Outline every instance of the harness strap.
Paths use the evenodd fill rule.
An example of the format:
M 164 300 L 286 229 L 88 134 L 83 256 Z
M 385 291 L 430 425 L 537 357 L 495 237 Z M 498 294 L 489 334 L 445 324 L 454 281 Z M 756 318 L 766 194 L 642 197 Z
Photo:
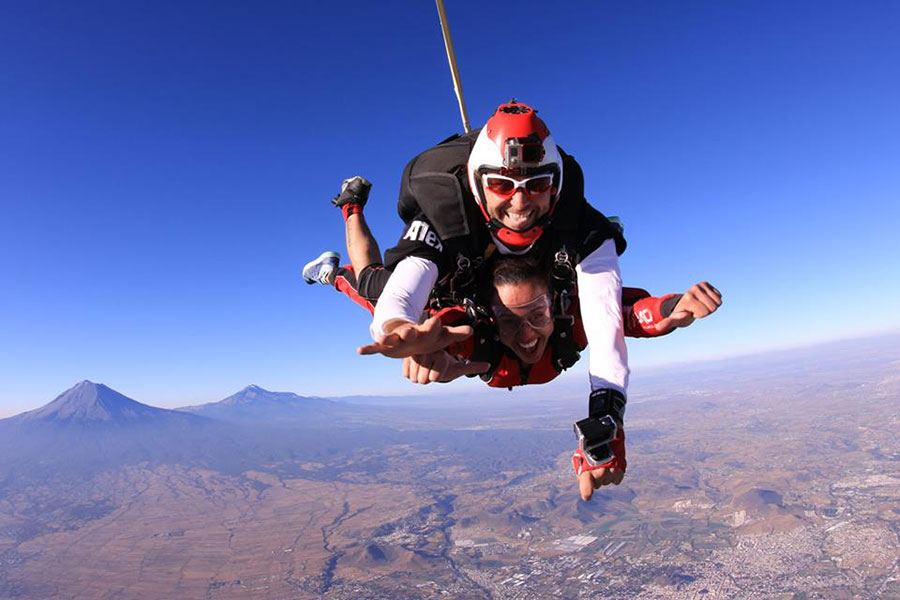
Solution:
M 490 381 L 502 358 L 503 354 L 498 332 L 494 326 L 490 315 L 485 308 L 476 304 L 471 298 L 467 298 L 461 303 L 466 311 L 466 315 L 473 328 L 473 348 L 470 360 L 474 362 L 486 362 L 490 364 L 490 368 L 479 377 L 486 381 Z
M 478 282 L 480 278 L 482 269 L 496 249 L 494 244 L 490 242 L 480 255 L 475 255 L 473 247 L 469 247 L 471 258 L 462 252 L 457 253 L 456 262 L 456 268 L 448 277 L 446 285 L 437 287 L 431 304 L 440 307 L 451 305 L 463 305 L 469 300 L 477 297 L 478 291 Z M 442 293 L 438 292 L 438 288 L 443 289 Z
M 554 331 L 549 340 L 552 353 L 552 361 L 554 368 L 561 372 L 573 366 L 580 358 L 580 349 L 575 339 L 574 331 L 575 317 L 568 312 L 572 302 L 572 298 L 576 285 L 576 273 L 566 246 L 563 246 L 555 253 L 551 270 L 552 275 Z

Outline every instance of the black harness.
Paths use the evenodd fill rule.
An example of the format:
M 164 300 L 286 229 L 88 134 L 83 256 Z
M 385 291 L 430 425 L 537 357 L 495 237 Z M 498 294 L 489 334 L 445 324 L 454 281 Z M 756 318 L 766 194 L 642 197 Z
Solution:
M 471 360 L 488 362 L 493 366 L 483 378 L 490 380 L 506 352 L 512 353 L 501 344 L 491 312 L 477 303 L 480 282 L 487 281 L 491 255 L 497 250 L 484 224 L 484 218 L 469 187 L 465 164 L 480 130 L 452 136 L 414 158 L 404 169 L 397 211 L 406 224 L 423 214 L 434 227 L 444 246 L 445 274 L 436 284 L 429 305 L 436 310 L 452 306 L 465 306 L 475 333 L 475 346 Z M 576 266 L 581 259 L 577 251 L 590 252 L 606 240 L 614 238 L 620 255 L 626 247 L 620 232 L 602 215 L 590 207 L 584 198 L 584 181 L 582 171 L 576 160 L 560 149 L 564 167 L 563 187 L 554 208 L 551 224 L 530 252 L 548 261 L 552 276 L 554 331 L 550 338 L 553 366 L 559 373 L 579 361 L 581 349 L 575 339 L 575 317 L 568 314 L 576 289 Z M 527 365 L 520 364 L 520 373 L 527 379 Z
M 575 318 L 569 311 L 576 288 L 576 273 L 568 252 L 565 246 L 556 252 L 551 270 L 552 274 L 554 330 L 549 341 L 552 352 L 552 363 L 557 372 L 561 372 L 573 366 L 580 358 L 580 347 L 575 338 L 574 330 Z
M 578 342 L 575 335 L 575 316 L 568 314 L 576 288 L 576 273 L 568 252 L 564 248 L 555 253 L 552 271 L 552 300 L 551 304 L 554 323 L 554 329 L 548 341 L 551 351 L 551 363 L 556 372 L 560 373 L 574 365 L 580 358 L 580 351 L 584 348 Z M 488 308 L 474 299 L 476 295 L 463 296 L 454 306 L 464 306 L 466 313 L 466 320 L 473 328 L 473 350 L 470 360 L 489 363 L 492 367 L 480 377 L 490 382 L 505 355 L 518 362 L 522 385 L 527 382 L 530 365 L 522 363 L 516 354 L 502 344 L 494 317 Z M 457 288 L 456 292 L 464 293 L 462 289 Z M 467 271 L 473 271 L 470 264 Z

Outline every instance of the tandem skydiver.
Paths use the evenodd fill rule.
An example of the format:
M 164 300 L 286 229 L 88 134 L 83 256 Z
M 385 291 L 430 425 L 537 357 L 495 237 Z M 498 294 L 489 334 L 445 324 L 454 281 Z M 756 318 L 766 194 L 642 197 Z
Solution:
M 365 295 L 369 276 L 388 277 L 375 308 L 371 331 L 376 341 L 362 350 L 397 357 L 428 355 L 449 345 L 448 330 L 430 319 L 420 324 L 418 319 L 430 297 L 452 306 L 473 295 L 478 282 L 484 280 L 486 260 L 494 253 L 533 256 L 549 272 L 568 274 L 553 278 L 561 290 L 578 288 L 585 338 L 591 343 L 589 417 L 576 423 L 582 464 L 582 494 L 585 498 L 584 473 L 589 487 L 621 482 L 622 470 L 610 456 L 610 445 L 622 427 L 628 374 L 621 303 L 621 285 L 617 257 L 626 245 L 618 227 L 584 201 L 582 172 L 576 161 L 558 149 L 542 120 L 525 104 L 511 103 L 500 106 L 483 129 L 446 141 L 416 157 L 405 169 L 398 209 L 407 226 L 402 240 L 385 255 L 389 275 L 376 268 L 357 274 L 357 289 Z M 714 306 L 718 306 L 718 292 L 710 286 Z M 348 208 L 344 216 L 352 219 L 354 208 Z
M 448 382 L 463 375 L 478 375 L 491 387 L 511 387 L 548 382 L 577 361 L 587 342 L 580 313 L 577 289 L 559 289 L 559 281 L 568 281 L 570 277 L 556 277 L 532 257 L 494 254 L 488 261 L 484 280 L 473 295 L 456 304 L 443 302 L 426 310 L 430 317 L 438 317 L 441 329 L 452 331 L 443 349 L 432 353 L 404 358 L 403 374 L 414 383 Z M 368 197 L 370 184 L 358 176 L 344 181 L 341 194 L 332 201 L 346 207 L 345 199 L 353 198 L 353 216 L 345 219 L 348 251 L 352 256 L 350 265 L 339 267 L 340 253 L 325 252 L 304 267 L 304 277 L 308 284 L 318 282 L 338 290 L 371 313 L 391 272 L 384 269 L 377 243 L 366 224 L 362 209 Z M 685 294 L 670 294 L 657 298 L 638 288 L 623 288 L 622 305 L 626 337 L 654 337 L 667 334 L 715 311 L 718 299 L 711 285 L 704 282 L 692 286 Z M 367 284 L 363 289 L 359 284 L 355 273 L 370 274 L 361 278 Z
M 478 375 L 492 387 L 507 387 L 548 382 L 576 361 L 587 343 L 578 306 L 578 293 L 553 292 L 555 278 L 531 257 L 495 255 L 491 260 L 487 286 L 482 286 L 474 302 L 429 311 L 456 340 L 443 350 L 403 359 L 403 375 L 415 383 L 446 382 L 465 375 Z M 344 181 L 341 193 L 335 200 L 345 214 L 347 248 L 356 263 L 339 268 L 340 254 L 327 251 L 305 266 L 303 272 L 307 283 L 318 282 L 337 289 L 371 312 L 390 273 L 384 270 L 377 242 L 367 227 L 362 209 L 368 197 L 370 184 L 359 176 Z M 714 312 L 721 300 L 717 290 L 705 282 L 693 285 L 686 293 L 653 298 L 645 290 L 623 287 L 623 313 L 625 320 L 625 335 L 629 337 L 653 337 L 666 334 Z M 589 499 L 593 490 L 589 473 L 582 474 L 585 461 L 583 451 L 578 449 L 573 456 L 573 467 L 579 476 L 583 499 Z M 610 445 L 616 456 L 616 467 L 609 483 L 622 481 L 616 472 L 625 468 L 624 429 Z M 360 292 L 355 272 L 372 274 L 363 278 L 367 285 L 364 294 Z M 473 329 L 459 330 L 458 324 L 470 325 Z
M 403 375 L 415 383 L 446 382 L 464 375 L 478 375 L 491 387 L 507 387 L 548 382 L 576 361 L 587 344 L 575 291 L 554 290 L 555 278 L 532 257 L 520 257 L 495 254 L 489 261 L 488 277 L 473 299 L 467 299 L 460 305 L 428 310 L 444 330 L 453 331 L 444 350 L 403 359 Z M 345 215 L 347 247 L 356 264 L 339 267 L 340 255 L 336 252 L 326 252 L 304 266 L 303 275 L 308 284 L 318 282 L 336 289 L 371 312 L 390 273 L 383 268 L 377 243 L 366 224 L 362 209 L 368 197 L 370 184 L 359 176 L 344 181 L 341 194 L 335 200 Z M 721 300 L 715 288 L 704 282 L 692 286 L 686 293 L 653 298 L 645 290 L 623 287 L 623 313 L 625 320 L 625 335 L 629 337 L 653 337 L 667 334 L 715 311 Z M 616 473 L 625 469 L 624 429 L 620 429 L 618 437 L 610 445 L 616 456 L 616 469 L 612 471 L 611 484 L 622 480 Z M 572 456 L 575 473 L 581 475 L 587 462 L 581 449 Z M 588 499 L 593 491 L 589 473 L 581 477 L 582 497 Z M 361 293 L 355 273 L 372 273 L 362 279 L 367 283 L 365 291 Z

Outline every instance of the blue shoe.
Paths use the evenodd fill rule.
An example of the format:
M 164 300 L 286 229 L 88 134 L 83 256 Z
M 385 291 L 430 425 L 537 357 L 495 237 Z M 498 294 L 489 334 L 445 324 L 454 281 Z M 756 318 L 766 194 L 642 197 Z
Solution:
M 318 257 L 304 266 L 302 271 L 302 275 L 307 284 L 319 283 L 330 286 L 334 285 L 334 280 L 341 258 L 338 252 L 325 251 Z

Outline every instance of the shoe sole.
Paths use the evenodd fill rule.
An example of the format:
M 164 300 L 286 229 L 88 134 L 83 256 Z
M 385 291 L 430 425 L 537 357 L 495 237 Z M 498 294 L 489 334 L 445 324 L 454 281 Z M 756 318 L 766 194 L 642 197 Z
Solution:
M 326 251 L 321 254 L 315 259 L 307 263 L 304 266 L 301 272 L 304 280 L 308 285 L 313 285 L 319 281 L 317 278 L 309 279 L 305 273 L 307 269 L 325 261 L 327 259 L 332 257 L 335 259 L 333 264 L 335 271 L 338 267 L 340 262 L 340 254 L 332 251 Z

